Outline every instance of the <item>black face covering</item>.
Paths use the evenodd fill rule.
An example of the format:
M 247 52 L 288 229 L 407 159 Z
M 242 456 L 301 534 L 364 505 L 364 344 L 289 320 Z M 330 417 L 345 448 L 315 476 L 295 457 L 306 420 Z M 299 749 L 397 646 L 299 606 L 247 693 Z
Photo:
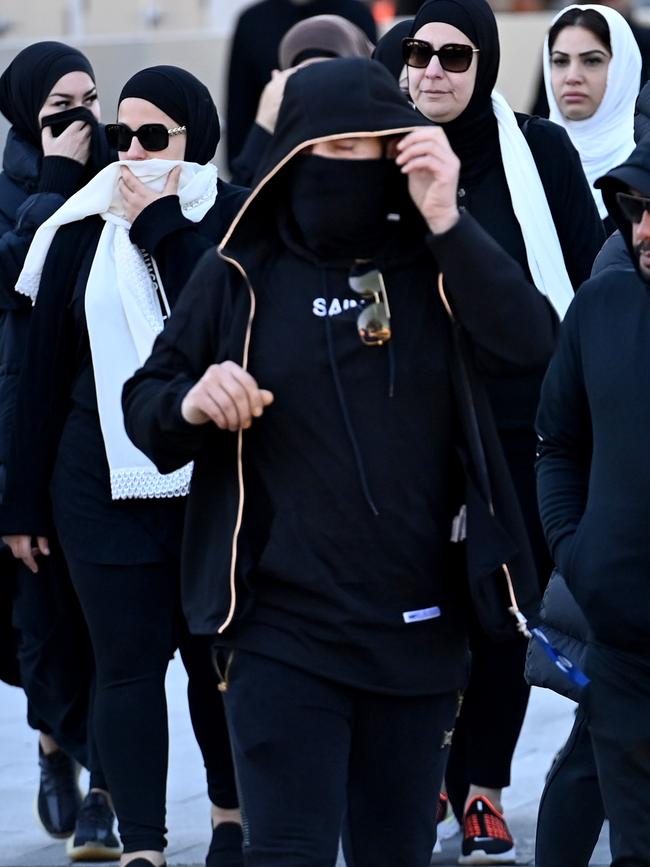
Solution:
M 290 209 L 304 246 L 320 259 L 337 262 L 376 258 L 385 246 L 391 234 L 391 222 L 388 218 L 391 208 L 389 192 L 394 186 L 390 180 L 395 168 L 393 161 L 386 159 L 335 159 L 307 155 L 295 157 L 290 182 Z
M 0 110 L 19 134 L 40 149 L 41 145 L 41 132 L 38 120 L 38 115 L 54 85 L 66 74 L 79 71 L 87 73 L 94 82 L 95 78 L 91 64 L 80 51 L 63 43 L 46 41 L 37 43 L 22 50 L 9 65 L 0 78 Z

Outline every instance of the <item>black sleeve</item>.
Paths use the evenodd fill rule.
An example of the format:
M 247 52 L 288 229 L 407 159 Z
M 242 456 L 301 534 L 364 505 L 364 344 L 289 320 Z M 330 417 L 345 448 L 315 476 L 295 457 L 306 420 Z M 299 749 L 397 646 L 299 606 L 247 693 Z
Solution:
M 250 31 L 249 16 L 245 11 L 238 21 L 232 41 L 228 77 L 227 118 L 227 149 L 228 165 L 232 169 L 234 160 L 240 153 L 247 135 L 256 115 L 261 89 L 264 83 L 257 80 L 254 62 L 250 59 L 260 34 Z
M 448 231 L 439 235 L 429 235 L 428 242 L 444 278 L 445 291 L 455 316 L 467 333 L 473 345 L 484 351 L 477 358 L 477 366 L 482 369 L 495 368 L 494 372 L 499 373 L 504 364 L 522 368 L 545 366 L 553 351 L 559 325 L 558 318 L 550 303 L 527 278 L 522 268 L 479 224 L 467 211 L 463 211 L 457 223 Z
M 538 118 L 531 118 L 525 124 L 525 135 L 538 169 L 557 231 L 569 277 L 575 290 L 590 277 L 592 265 L 605 240 L 605 232 L 591 191 L 583 170 L 579 155 L 564 129 L 549 121 Z
M 49 157 L 43 160 L 39 186 L 39 191 L 26 198 L 18 208 L 12 225 L 4 225 L 0 241 L 0 307 L 7 310 L 25 308 L 29 307 L 29 300 L 15 292 L 15 285 L 24 263 L 29 247 L 38 228 L 60 207 L 76 188 L 84 168 L 81 164 L 67 158 Z
M 584 511 L 587 495 L 592 446 L 591 417 L 585 388 L 580 349 L 579 304 L 576 297 L 565 317 L 557 350 L 549 366 L 542 388 L 537 418 L 538 446 L 537 473 L 538 500 L 541 520 L 550 551 L 561 572 L 567 574 L 573 538 Z
M 213 250 L 203 256 L 187 285 L 166 327 L 158 337 L 148 360 L 125 384 L 122 399 L 126 431 L 132 440 L 156 465 L 161 472 L 171 472 L 192 460 L 203 445 L 209 428 L 214 437 L 214 426 L 209 423 L 204 425 L 190 425 L 181 416 L 181 403 L 187 392 L 200 378 L 210 365 L 224 359 L 225 348 L 219 345 L 220 323 L 227 314 L 223 304 L 226 280 L 225 265 Z
M 200 222 L 194 222 L 183 216 L 177 196 L 164 196 L 146 207 L 132 224 L 129 235 L 131 242 L 150 253 L 156 261 L 170 307 L 174 306 L 192 271 L 205 252 L 217 246 L 249 191 L 218 181 L 218 193 L 214 205 Z
M 6 495 L 0 513 L 0 529 L 3 534 L 13 533 L 48 536 L 51 530 L 49 486 L 74 374 L 76 338 L 69 303 L 74 284 L 75 256 L 70 250 L 81 251 L 78 223 L 61 228 L 55 237 L 45 262 L 38 297 L 32 312 L 23 364 L 18 382 L 13 439 L 8 467 Z
M 239 154 L 231 163 L 232 179 L 233 183 L 245 186 L 251 186 L 263 154 L 273 136 L 257 123 L 253 123 L 249 131 L 244 144 Z

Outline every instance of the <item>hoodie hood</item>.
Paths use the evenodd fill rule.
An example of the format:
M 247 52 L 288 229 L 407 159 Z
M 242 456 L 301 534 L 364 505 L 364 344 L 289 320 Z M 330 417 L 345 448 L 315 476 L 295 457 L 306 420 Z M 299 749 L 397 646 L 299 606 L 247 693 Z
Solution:
M 631 189 L 637 190 L 644 196 L 650 198 L 650 137 L 646 136 L 640 142 L 627 160 L 596 181 L 594 186 L 602 191 L 604 201 L 609 214 L 621 233 L 638 274 L 647 282 L 639 271 L 638 260 L 634 252 L 632 241 L 632 224 L 625 217 L 616 200 L 616 192 L 627 192 Z
M 263 157 L 250 194 L 219 247 L 223 255 L 240 259 L 239 251 L 243 251 L 247 245 L 259 250 L 260 237 L 269 236 L 269 227 L 274 226 L 282 193 L 282 184 L 293 159 L 314 143 L 343 137 L 402 136 L 422 126 L 430 126 L 431 122 L 417 113 L 405 100 L 396 82 L 386 68 L 373 60 L 355 59 L 336 59 L 310 65 L 298 71 L 288 79 L 274 135 Z

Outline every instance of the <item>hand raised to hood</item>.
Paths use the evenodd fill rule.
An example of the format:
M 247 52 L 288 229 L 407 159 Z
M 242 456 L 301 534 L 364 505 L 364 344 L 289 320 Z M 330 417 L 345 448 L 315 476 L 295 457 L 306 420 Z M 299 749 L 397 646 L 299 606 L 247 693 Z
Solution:
M 421 128 L 407 135 L 398 142 L 396 163 L 408 177 L 409 192 L 414 203 L 426 221 L 432 233 L 441 234 L 452 228 L 459 218 L 457 203 L 458 182 L 460 171 L 460 161 L 452 149 L 443 129 L 438 126 Z
M 231 361 L 209 366 L 200 380 L 187 392 L 181 406 L 181 414 L 189 424 L 200 425 L 212 421 L 221 429 L 234 432 L 251 427 L 253 418 L 261 416 L 265 408 L 273 402 L 273 394 L 268 390 L 260 389 L 255 379 L 239 365 Z

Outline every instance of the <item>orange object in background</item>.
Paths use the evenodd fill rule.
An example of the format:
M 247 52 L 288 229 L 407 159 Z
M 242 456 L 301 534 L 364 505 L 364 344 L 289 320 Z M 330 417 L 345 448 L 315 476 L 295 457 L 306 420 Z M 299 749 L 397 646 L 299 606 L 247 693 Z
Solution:
M 375 0 L 372 5 L 371 11 L 377 24 L 386 24 L 390 22 L 394 19 L 396 12 L 396 4 L 395 0 Z

